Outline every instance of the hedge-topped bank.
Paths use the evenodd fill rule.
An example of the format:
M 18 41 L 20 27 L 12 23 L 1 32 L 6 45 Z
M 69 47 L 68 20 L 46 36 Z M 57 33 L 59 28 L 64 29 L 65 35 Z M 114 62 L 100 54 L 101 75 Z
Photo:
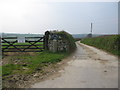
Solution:
M 63 39 L 68 41 L 69 47 L 69 52 L 73 52 L 76 48 L 75 40 L 72 35 L 64 31 L 61 31 L 56 33 L 62 37 L 62 39 Z
M 103 36 L 91 38 L 86 38 L 81 40 L 81 44 L 82 43 L 89 45 L 94 46 L 100 49 L 102 49 L 116 55 L 120 56 L 120 35 L 110 35 L 106 36 Z

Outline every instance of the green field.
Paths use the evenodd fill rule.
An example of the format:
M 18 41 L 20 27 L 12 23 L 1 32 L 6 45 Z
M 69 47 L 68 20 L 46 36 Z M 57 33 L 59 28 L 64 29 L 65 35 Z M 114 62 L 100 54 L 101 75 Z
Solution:
M 33 44 L 35 42 L 31 43 L 31 44 L 26 42 L 27 43 L 15 43 L 12 45 L 29 45 Z M 10 45 L 7 43 L 2 43 L 2 47 L 3 48 L 7 46 L 3 46 L 4 45 Z M 39 42 L 35 43 L 35 45 L 39 45 L 44 43 L 42 42 Z
M 27 47 L 29 47 L 29 50 L 27 49 L 28 52 L 30 50 L 30 48 L 36 48 L 36 46 L 39 48 L 43 48 L 43 42 L 38 42 L 31 46 L 30 47 L 29 46 L 22 46 L 22 45 L 30 45 L 34 43 L 33 41 L 31 44 L 30 43 L 14 43 L 13 45 L 14 45 L 14 46 L 9 46 L 9 47 L 7 45 L 10 45 L 8 43 L 2 43 L 2 49 L 7 48 L 8 47 L 8 49 L 5 49 L 5 52 L 6 50 L 10 51 L 10 50 L 17 50 L 14 48 L 17 47 L 17 48 L 22 48 L 23 49 L 27 48 Z M 33 49 L 31 49 L 33 52 L 34 50 L 39 50 L 39 49 L 34 49 L 34 50 Z M 21 45 L 21 46 L 15 46 L 15 45 Z M 40 49 L 40 50 L 43 50 L 43 49 Z M 4 46 L 5 44 L 6 46 Z M 35 46 L 35 45 L 37 45 Z M 15 46 L 15 47 L 14 46 Z M 10 48 L 10 49 L 9 49 Z
M 91 38 L 86 38 L 81 40 L 81 44 L 82 43 L 96 47 L 100 49 L 102 49 L 115 55 L 116 55 L 120 56 L 120 35 L 110 35 L 106 36 L 103 36 Z

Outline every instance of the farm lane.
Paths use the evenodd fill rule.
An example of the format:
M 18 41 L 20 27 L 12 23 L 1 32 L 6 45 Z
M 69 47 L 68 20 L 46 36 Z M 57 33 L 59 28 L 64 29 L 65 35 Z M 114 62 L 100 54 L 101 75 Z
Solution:
M 61 75 L 57 77 L 48 79 L 48 80 L 43 81 L 35 84 L 30 87 L 35 88 L 118 88 L 118 58 L 103 51 L 87 45 L 81 44 L 83 43 L 76 42 L 77 48 L 77 49 L 74 54 L 73 53 L 69 61 L 67 63 L 68 65 L 64 67 L 64 69 L 60 71 Z

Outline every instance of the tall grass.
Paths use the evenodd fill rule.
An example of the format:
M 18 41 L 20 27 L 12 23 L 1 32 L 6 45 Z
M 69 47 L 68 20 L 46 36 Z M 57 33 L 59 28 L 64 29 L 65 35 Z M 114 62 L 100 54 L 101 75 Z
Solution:
M 82 43 L 89 45 L 94 46 L 100 49 L 102 49 L 116 55 L 120 56 L 120 35 L 110 35 L 108 36 L 103 36 L 91 38 L 86 38 L 81 40 Z

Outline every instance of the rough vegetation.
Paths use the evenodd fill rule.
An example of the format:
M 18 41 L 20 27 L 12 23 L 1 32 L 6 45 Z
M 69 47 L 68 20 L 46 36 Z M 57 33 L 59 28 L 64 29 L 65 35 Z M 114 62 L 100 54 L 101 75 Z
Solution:
M 89 45 L 94 46 L 98 48 L 102 49 L 111 53 L 115 55 L 116 55 L 120 56 L 120 35 L 108 35 L 106 36 L 102 36 L 91 38 L 86 38 L 81 40 L 82 43 Z

